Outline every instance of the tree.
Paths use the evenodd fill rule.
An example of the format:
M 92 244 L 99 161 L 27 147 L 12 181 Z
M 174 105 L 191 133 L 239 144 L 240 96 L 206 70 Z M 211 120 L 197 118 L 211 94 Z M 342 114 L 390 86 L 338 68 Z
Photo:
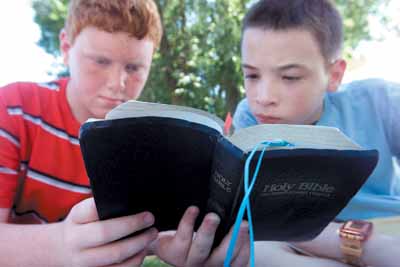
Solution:
M 60 31 L 63 27 L 68 7 L 68 0 L 52 0 L 46 1 L 32 0 L 32 6 L 35 12 L 34 20 L 39 26 L 41 30 L 41 37 L 38 44 L 45 49 L 45 51 L 56 56 L 60 55 L 59 48 L 59 42 L 58 35 Z
M 244 14 L 245 6 L 245 1 L 235 0 L 202 1 L 188 0 L 175 0 L 165 1 L 159 0 L 157 2 L 161 11 L 165 32 L 159 52 L 154 63 L 152 74 L 149 80 L 148 87 L 144 93 L 144 97 L 153 101 L 187 105 L 204 109 L 221 115 L 227 110 L 232 110 L 240 98 L 240 87 L 242 80 L 240 72 L 239 51 L 240 27 L 241 19 Z
M 233 111 L 239 99 L 243 97 L 243 83 L 240 62 L 240 44 L 241 21 L 249 4 L 255 1 L 243 0 L 156 0 L 163 21 L 164 35 L 159 49 L 155 56 L 151 74 L 142 97 L 143 100 L 192 106 L 213 112 L 222 117 L 227 111 Z M 368 19 L 370 15 L 385 17 L 378 13 L 378 7 L 391 0 L 336 0 L 339 9 L 343 15 L 345 28 L 345 55 L 350 56 L 352 51 L 360 41 L 370 37 Z M 33 0 L 33 7 L 36 12 L 35 21 L 41 27 L 41 37 L 39 44 L 48 52 L 54 55 L 59 55 L 58 32 L 63 26 L 67 8 L 67 0 Z
M 379 8 L 383 5 L 387 4 L 391 1 L 389 0 L 335 0 L 339 10 L 343 17 L 345 42 L 344 47 L 345 57 L 351 57 L 351 53 L 361 40 L 366 40 L 370 39 L 369 19 L 369 15 L 377 16 L 381 19 L 383 23 L 387 23 L 387 19 L 384 15 L 379 13 Z

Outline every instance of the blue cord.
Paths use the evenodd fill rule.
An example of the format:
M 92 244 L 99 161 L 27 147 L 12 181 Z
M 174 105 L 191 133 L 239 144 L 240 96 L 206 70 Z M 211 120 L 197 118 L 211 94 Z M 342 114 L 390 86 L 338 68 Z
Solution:
M 246 160 L 244 170 L 244 188 L 245 194 L 241 203 L 234 225 L 232 236 L 224 262 L 224 267 L 230 267 L 230 263 L 233 257 L 234 249 L 237 241 L 238 235 L 240 229 L 240 225 L 243 219 L 245 211 L 247 211 L 248 223 L 249 227 L 250 249 L 250 267 L 255 267 L 254 259 L 255 261 L 254 248 L 254 235 L 252 219 L 250 203 L 249 199 L 250 195 L 255 183 L 262 161 L 265 150 L 270 147 L 286 147 L 294 145 L 283 140 L 276 140 L 274 141 L 265 141 L 257 144 L 254 148 Z M 254 155 L 258 150 L 259 146 L 263 146 L 262 150 L 259 156 L 257 163 L 256 168 L 252 177 L 250 185 L 249 184 L 249 174 L 250 164 L 252 159 Z

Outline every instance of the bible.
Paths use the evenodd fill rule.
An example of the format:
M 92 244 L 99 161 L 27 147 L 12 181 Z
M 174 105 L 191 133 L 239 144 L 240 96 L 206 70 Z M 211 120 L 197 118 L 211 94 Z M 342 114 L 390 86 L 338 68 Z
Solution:
M 155 215 L 155 226 L 159 231 L 176 229 L 183 213 L 191 205 L 199 206 L 201 219 L 208 212 L 215 212 L 222 218 L 216 236 L 216 243 L 220 241 L 233 224 L 244 193 L 243 174 L 244 164 L 251 150 L 261 141 L 285 140 L 293 146 L 268 148 L 263 157 L 261 166 L 250 199 L 255 236 L 255 240 L 296 241 L 308 240 L 317 236 L 325 227 L 346 205 L 364 183 L 377 163 L 379 153 L 375 150 L 366 150 L 353 142 L 336 128 L 308 125 L 259 125 L 239 130 L 229 136 L 223 134 L 223 122 L 215 116 L 194 108 L 136 101 L 128 101 L 111 110 L 104 120 L 89 120 L 82 125 L 79 138 L 83 157 L 100 219 L 106 219 L 148 211 Z M 257 156 L 250 163 L 250 171 L 254 172 Z

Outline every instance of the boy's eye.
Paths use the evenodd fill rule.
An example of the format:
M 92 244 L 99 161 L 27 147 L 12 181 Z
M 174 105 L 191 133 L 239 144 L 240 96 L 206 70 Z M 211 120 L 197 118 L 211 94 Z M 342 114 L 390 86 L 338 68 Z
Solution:
M 110 64 L 110 60 L 109 60 L 105 58 L 96 58 L 95 60 L 97 64 L 102 65 L 108 65 Z
M 282 76 L 283 81 L 284 80 L 291 81 L 297 81 L 302 79 L 302 77 L 300 76 L 291 76 L 286 75 Z
M 246 74 L 245 77 L 245 79 L 257 79 L 259 76 L 256 74 Z
M 126 71 L 129 73 L 130 73 L 134 72 L 138 70 L 138 66 L 134 64 L 127 64 L 125 67 Z

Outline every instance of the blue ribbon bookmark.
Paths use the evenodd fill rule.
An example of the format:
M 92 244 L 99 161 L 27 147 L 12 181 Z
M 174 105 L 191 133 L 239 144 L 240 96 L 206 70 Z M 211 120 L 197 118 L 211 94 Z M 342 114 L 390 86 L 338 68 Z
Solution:
M 275 140 L 273 141 L 265 141 L 260 143 L 255 146 L 246 160 L 245 164 L 244 175 L 244 191 L 245 193 L 238 212 L 234 225 L 232 236 L 224 262 L 224 267 L 230 267 L 230 263 L 232 260 L 235 247 L 237 241 L 238 235 L 240 229 L 240 225 L 243 219 L 245 211 L 247 211 L 247 215 L 249 228 L 250 248 L 250 267 L 255 267 L 254 259 L 255 261 L 254 252 L 254 234 L 252 220 L 251 210 L 249 198 L 252 190 L 256 181 L 257 177 L 262 161 L 262 159 L 266 149 L 270 147 L 288 147 L 294 145 L 284 140 Z M 256 168 L 252 177 L 251 181 L 249 181 L 249 169 L 251 161 L 254 155 L 259 149 L 257 149 L 261 146 L 263 146 L 257 162 Z

